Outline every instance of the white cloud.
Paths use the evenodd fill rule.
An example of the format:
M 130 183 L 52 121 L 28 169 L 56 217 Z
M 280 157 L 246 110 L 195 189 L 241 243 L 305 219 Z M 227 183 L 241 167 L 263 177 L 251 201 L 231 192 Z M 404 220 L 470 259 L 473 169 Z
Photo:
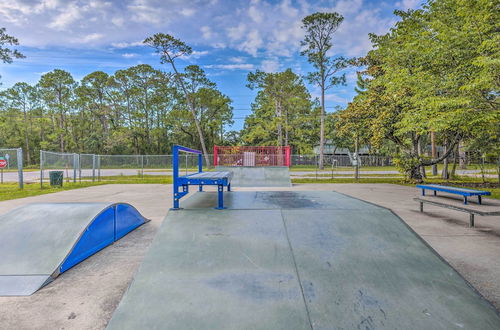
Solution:
M 141 41 L 137 41 L 133 42 L 119 42 L 111 43 L 111 46 L 115 48 L 125 48 L 139 46 L 144 46 L 143 42 Z
M 231 57 L 227 59 L 231 62 L 237 63 L 241 63 L 245 62 L 246 58 L 244 57 Z
M 418 8 L 422 4 L 423 0 L 404 0 L 397 2 L 396 5 L 398 8 L 406 10 L 409 9 L 414 9 Z
M 189 17 L 193 16 L 196 12 L 196 10 L 192 8 L 184 8 L 182 9 L 181 9 L 180 13 L 184 16 Z
M 111 46 L 115 48 L 124 48 L 136 46 L 135 40 L 142 40 L 148 36 L 158 32 L 170 33 L 193 46 L 200 47 L 229 48 L 255 57 L 261 55 L 267 58 L 279 57 L 283 58 L 297 56 L 304 33 L 301 27 L 301 19 L 307 15 L 317 11 L 337 11 L 344 15 L 345 19 L 334 38 L 334 52 L 354 56 L 361 55 L 372 47 L 367 36 L 368 32 L 384 33 L 395 20 L 379 12 L 378 5 L 364 0 L 338 0 L 334 2 L 306 0 L 250 0 L 193 0 L 188 2 L 181 0 L 128 0 L 114 1 L 82 0 L 30 0 L 29 5 L 27 0 L 0 0 L 0 19 L 11 33 L 20 39 L 21 43 L 26 46 L 51 46 L 78 47 L 83 44 L 91 43 L 96 46 Z M 393 5 L 407 8 L 418 6 L 422 0 L 393 0 L 398 2 Z
M 200 29 L 200 30 L 202 33 L 202 37 L 207 40 L 209 40 L 213 38 L 214 34 L 209 26 L 202 26 Z
M 84 43 L 88 43 L 96 41 L 102 38 L 103 38 L 104 35 L 100 33 L 93 33 L 88 35 L 87 35 L 80 39 L 79 40 Z
M 122 57 L 127 58 L 133 58 L 138 56 L 138 54 L 134 53 L 126 53 L 122 54 Z
M 203 66 L 208 69 L 214 69 L 233 70 L 252 70 L 256 67 L 252 64 L 246 64 L 243 63 L 239 64 L 227 64 L 207 65 Z
M 246 26 L 244 23 L 240 23 L 238 26 L 232 27 L 227 28 L 227 34 L 230 39 L 234 41 L 240 40 L 244 35 L 246 31 Z
M 67 5 L 57 16 L 56 15 L 53 19 L 48 25 L 50 28 L 61 31 L 67 28 L 71 24 L 81 18 L 80 8 L 76 5 L 72 4 Z
M 206 51 L 198 51 L 194 50 L 190 55 L 186 55 L 179 57 L 185 60 L 192 59 L 197 59 L 201 57 L 209 54 L 209 51 L 205 50 Z M 154 53 L 155 56 L 158 56 L 156 55 L 158 54 Z
M 269 59 L 261 62 L 261 70 L 265 72 L 271 73 L 279 71 L 279 70 L 281 66 L 278 60 L 276 59 Z
M 111 21 L 115 26 L 120 27 L 124 26 L 125 20 L 123 17 L 113 17 L 111 20 Z

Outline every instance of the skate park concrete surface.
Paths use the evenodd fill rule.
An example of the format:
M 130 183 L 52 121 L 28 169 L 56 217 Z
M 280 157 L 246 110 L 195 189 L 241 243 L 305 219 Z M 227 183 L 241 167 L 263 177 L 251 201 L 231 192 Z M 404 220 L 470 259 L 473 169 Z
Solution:
M 390 210 L 335 192 L 305 191 L 242 192 L 225 193 L 227 210 L 212 210 L 217 193 L 197 193 L 184 203 L 184 209 L 169 213 L 163 223 L 133 282 L 111 319 L 107 329 L 182 329 L 352 329 L 401 329 L 500 328 L 500 316 L 494 307 L 482 297 L 451 267 L 446 263 L 395 215 Z
M 29 297 L 0 297 L 0 329 L 101 329 L 105 328 L 138 268 L 171 204 L 171 185 L 151 185 L 106 185 L 0 202 L 0 215 L 5 213 L 20 205 L 36 202 L 121 202 L 133 204 L 145 217 L 153 220 L 138 228 L 117 242 L 87 259 L 61 275 L 56 280 Z M 336 191 L 390 208 L 396 213 L 484 296 L 498 308 L 500 304 L 500 217 L 476 217 L 476 228 L 468 228 L 468 214 L 426 205 L 426 213 L 420 213 L 412 197 L 418 197 L 420 191 L 413 187 L 385 184 L 302 184 L 287 188 L 235 188 L 236 191 L 271 191 L 275 190 L 302 191 Z M 358 302 L 358 310 L 371 301 L 372 297 L 363 291 L 353 298 Z M 252 255 L 241 255 L 240 263 L 251 264 L 247 257 L 258 265 Z M 187 196 L 181 203 L 181 207 L 189 205 Z M 293 291 L 286 291 L 284 297 L 293 297 Z M 425 311 L 421 317 L 430 317 L 431 311 Z M 304 285 L 304 293 L 312 292 L 308 286 Z M 303 314 L 293 315 L 293 319 L 303 318 Z M 298 214 L 301 218 L 308 219 L 313 217 Z M 218 231 L 212 227 L 213 234 L 217 237 Z M 208 313 L 211 306 L 204 306 Z M 257 294 L 261 291 L 256 287 Z M 231 290 L 231 284 L 226 289 Z

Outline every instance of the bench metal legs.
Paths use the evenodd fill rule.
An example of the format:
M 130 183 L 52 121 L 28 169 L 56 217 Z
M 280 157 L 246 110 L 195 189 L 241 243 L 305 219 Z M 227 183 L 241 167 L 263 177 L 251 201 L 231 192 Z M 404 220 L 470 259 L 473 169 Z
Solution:
M 467 196 L 463 196 L 464 198 L 464 205 L 467 205 Z
M 218 185 L 218 207 L 215 209 L 224 209 L 223 200 L 223 185 Z
M 470 220 L 469 227 L 473 227 L 475 226 L 474 219 L 474 214 L 472 213 L 470 213 Z
M 480 204 L 481 206 L 482 202 L 482 196 L 480 195 L 478 195 L 478 204 Z

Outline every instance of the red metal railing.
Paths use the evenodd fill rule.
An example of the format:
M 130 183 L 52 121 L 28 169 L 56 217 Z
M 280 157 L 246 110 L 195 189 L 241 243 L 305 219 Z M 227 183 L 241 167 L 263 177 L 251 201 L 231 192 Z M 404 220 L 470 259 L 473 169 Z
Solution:
M 291 162 L 290 161 L 291 155 L 289 146 L 277 147 L 279 146 L 214 146 L 214 165 L 229 166 L 285 166 L 290 167 Z

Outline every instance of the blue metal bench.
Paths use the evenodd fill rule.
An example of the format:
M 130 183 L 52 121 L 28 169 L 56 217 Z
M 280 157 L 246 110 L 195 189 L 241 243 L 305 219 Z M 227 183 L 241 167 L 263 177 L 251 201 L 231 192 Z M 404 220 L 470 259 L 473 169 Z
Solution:
M 216 185 L 218 188 L 218 205 L 215 209 L 224 209 L 223 200 L 223 196 L 224 186 L 226 186 L 228 191 L 231 191 L 231 184 L 232 172 L 225 171 L 223 172 L 203 172 L 203 166 L 202 153 L 201 151 L 177 145 L 174 145 L 173 150 L 173 210 L 180 209 L 179 205 L 180 199 L 189 193 L 189 185 L 199 185 L 199 191 L 203 191 L 203 185 Z M 184 152 L 198 154 L 198 173 L 191 174 L 183 176 L 179 176 L 179 152 Z M 181 187 L 183 191 L 179 191 Z
M 422 196 L 425 196 L 425 190 L 432 190 L 435 196 L 437 195 L 437 191 L 455 194 L 463 196 L 464 200 L 464 204 L 467 205 L 467 198 L 471 196 L 478 196 L 478 204 L 481 204 L 482 200 L 481 196 L 491 195 L 491 192 L 471 189 L 466 188 L 462 188 L 430 184 L 428 185 L 416 185 L 416 187 L 422 189 Z

